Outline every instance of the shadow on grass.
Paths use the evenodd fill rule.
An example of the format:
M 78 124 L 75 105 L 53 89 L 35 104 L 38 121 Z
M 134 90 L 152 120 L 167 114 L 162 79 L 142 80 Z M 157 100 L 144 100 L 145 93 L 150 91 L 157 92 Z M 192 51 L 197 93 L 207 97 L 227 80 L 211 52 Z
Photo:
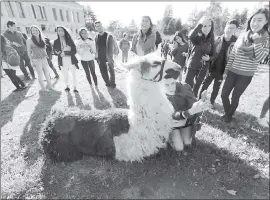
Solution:
M 207 111 L 205 114 L 207 118 L 207 124 L 213 127 L 217 128 L 230 135 L 231 137 L 236 138 L 240 136 L 244 137 L 243 136 L 247 137 L 247 142 L 249 143 L 253 143 L 257 146 L 256 147 L 266 152 L 269 152 L 269 129 L 266 127 L 261 126 L 257 121 L 257 119 L 255 116 L 242 112 L 240 112 L 236 111 L 232 122 L 228 124 L 229 123 L 225 123 L 223 119 L 218 115 L 214 113 Z M 220 104 L 216 104 L 216 110 L 221 113 L 223 113 L 223 108 Z
M 128 110 L 129 106 L 127 104 L 127 98 L 125 94 L 120 90 L 117 88 L 111 89 L 113 88 L 108 88 L 108 92 L 110 95 L 113 101 L 114 106 L 117 108 L 127 108 Z
M 106 100 L 104 96 L 97 87 L 96 89 L 96 93 L 95 91 L 95 90 L 92 86 L 91 88 L 93 99 L 93 103 L 95 108 L 101 110 L 105 110 L 111 108 L 111 107 L 110 103 Z M 97 91 L 98 95 L 96 94 Z
M 84 104 L 80 95 L 80 93 L 75 93 L 76 105 L 77 106 L 81 109 L 87 110 L 91 110 L 91 106 L 89 104 L 87 105 Z
M 47 115 L 50 113 L 51 109 L 56 102 L 60 97 L 61 96 L 61 92 L 57 91 L 51 91 L 49 92 L 40 92 L 38 102 L 29 120 L 26 124 L 24 128 L 23 133 L 20 139 L 20 144 L 21 148 L 25 148 L 25 154 L 24 154 L 26 162 L 29 164 L 27 165 L 32 165 L 42 153 L 38 146 L 39 134 L 41 127 L 41 125 L 44 121 Z
M 10 121 L 12 121 L 14 111 L 21 102 L 27 98 L 25 97 L 28 91 L 33 83 L 33 81 L 31 81 L 28 85 L 27 83 L 27 87 L 25 90 L 18 92 L 11 92 L 9 96 L 4 99 L 0 102 L 0 129 Z
M 253 179 L 252 177 L 259 172 L 250 166 L 245 165 L 243 160 L 241 160 L 225 150 L 221 150 L 213 144 L 203 141 L 197 141 L 197 145 L 193 149 L 191 153 L 186 156 L 177 153 L 170 148 L 164 149 L 157 154 L 146 159 L 141 163 L 127 163 L 109 159 L 86 157 L 79 161 L 71 163 L 59 163 L 53 164 L 50 160 L 46 160 L 42 175 L 44 190 L 46 198 L 86 198 L 90 199 L 95 198 L 130 198 L 134 199 L 145 198 L 173 198 L 184 199 L 191 198 L 195 199 L 230 198 L 238 199 L 241 198 L 268 198 L 268 178 Z M 238 192 L 236 196 L 229 195 L 226 190 L 234 190 Z

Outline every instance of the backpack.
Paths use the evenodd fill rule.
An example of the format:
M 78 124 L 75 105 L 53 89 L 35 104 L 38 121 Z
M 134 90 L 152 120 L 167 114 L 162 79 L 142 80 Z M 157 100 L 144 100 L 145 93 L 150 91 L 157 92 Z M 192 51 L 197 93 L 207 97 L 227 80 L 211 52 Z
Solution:
M 119 48 L 117 43 L 113 37 L 113 54 L 118 55 L 119 53 Z
M 6 46 L 6 61 L 10 66 L 15 67 L 20 65 L 20 57 L 16 50 L 10 46 Z

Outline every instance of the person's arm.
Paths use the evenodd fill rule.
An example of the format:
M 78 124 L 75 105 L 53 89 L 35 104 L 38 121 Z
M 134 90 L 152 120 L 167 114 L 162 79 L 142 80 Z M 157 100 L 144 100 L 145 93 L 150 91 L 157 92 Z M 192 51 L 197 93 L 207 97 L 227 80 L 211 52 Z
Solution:
M 92 50 L 92 53 L 96 55 L 96 46 L 94 40 L 93 42 L 92 40 L 90 45 Z
M 119 44 L 119 47 L 122 51 L 122 46 L 123 40 L 121 40 Z
M 71 49 L 70 51 L 64 51 L 65 55 L 71 55 L 69 56 L 74 55 L 75 55 L 77 51 L 76 52 L 76 47 L 73 41 L 70 41 L 70 45 L 69 45 Z
M 253 45 L 254 47 L 255 57 L 257 61 L 257 62 L 261 62 L 268 56 L 269 52 L 269 37 L 268 37 L 264 39 L 261 37 L 257 37 L 259 38 L 254 39 L 254 43 Z
M 58 56 L 59 55 L 60 55 L 62 51 L 61 52 L 61 48 L 60 50 L 58 46 L 57 47 L 58 43 L 58 40 L 54 40 L 53 51 L 54 49 L 54 54 Z M 59 45 L 60 45 L 60 44 L 59 43 Z
M 189 36 L 188 36 L 190 40 L 194 45 L 198 45 L 199 43 L 199 37 L 201 37 L 197 34 L 200 33 L 203 26 L 202 24 L 198 24 L 195 28 L 190 31 Z

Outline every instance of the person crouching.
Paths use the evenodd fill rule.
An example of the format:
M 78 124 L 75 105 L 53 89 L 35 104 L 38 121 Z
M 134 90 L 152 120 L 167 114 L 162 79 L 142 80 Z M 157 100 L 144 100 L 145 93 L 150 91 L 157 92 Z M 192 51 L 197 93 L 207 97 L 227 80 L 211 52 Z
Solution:
M 206 93 L 204 93 L 204 98 L 198 101 L 193 93 L 192 88 L 188 84 L 179 82 L 182 72 L 179 67 L 179 69 L 169 69 L 165 71 L 165 75 L 163 81 L 164 92 L 165 92 L 168 99 L 172 104 L 175 110 L 171 118 L 174 120 L 174 126 L 170 135 L 170 142 L 172 147 L 177 151 L 183 151 L 185 146 L 190 147 L 192 143 L 192 139 L 194 138 L 196 131 L 200 130 L 201 126 L 200 121 L 201 112 L 208 109 L 206 98 Z

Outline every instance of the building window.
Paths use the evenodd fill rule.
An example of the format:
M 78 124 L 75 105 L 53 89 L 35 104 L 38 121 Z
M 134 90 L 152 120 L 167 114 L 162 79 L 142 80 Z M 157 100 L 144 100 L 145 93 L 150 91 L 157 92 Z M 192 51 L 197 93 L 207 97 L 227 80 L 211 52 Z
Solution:
M 43 12 L 44 18 L 45 19 L 47 20 L 46 11 L 44 6 L 41 8 L 43 8 Z
M 7 10 L 9 18 L 10 17 L 15 17 L 14 13 L 12 9 L 11 3 L 8 1 L 9 2 L 5 1 L 4 4 L 5 2 L 5 6 Z
M 25 18 L 25 16 L 22 6 L 21 2 L 15 2 L 19 13 L 20 18 Z
M 59 10 L 60 13 L 60 17 L 62 21 L 64 21 L 62 9 Z
M 68 22 L 70 21 L 69 16 L 69 12 L 70 11 L 66 10 L 66 18 Z
M 79 16 L 79 13 L 77 11 L 77 20 L 80 24 Z
M 32 9 L 34 16 L 35 19 L 37 19 L 37 16 L 36 15 L 34 6 L 31 4 Z
M 27 35 L 28 34 L 30 34 L 30 27 L 25 27 Z
M 75 22 L 75 12 L 73 10 L 72 13 L 73 22 Z
M 58 20 L 57 17 L 57 13 L 55 8 L 52 8 L 53 13 L 55 21 L 56 20 L 57 21 Z

